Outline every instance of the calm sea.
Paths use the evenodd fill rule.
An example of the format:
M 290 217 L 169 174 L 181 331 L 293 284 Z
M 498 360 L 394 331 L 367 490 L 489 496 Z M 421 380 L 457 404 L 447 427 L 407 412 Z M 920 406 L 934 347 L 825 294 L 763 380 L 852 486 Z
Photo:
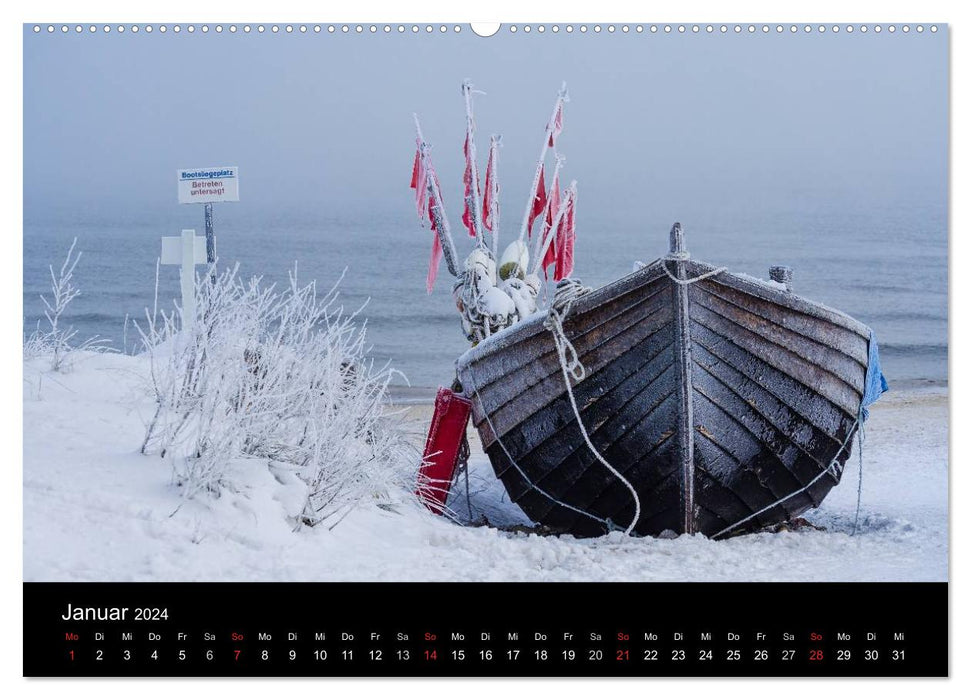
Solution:
M 812 211 L 795 207 L 767 213 L 754 210 L 696 220 L 684 217 L 688 248 L 695 258 L 764 278 L 770 265 L 785 264 L 794 268 L 794 289 L 799 294 L 839 309 L 872 326 L 879 340 L 885 372 L 891 383 L 944 382 L 947 378 L 947 224 L 940 212 L 885 208 L 875 211 Z M 467 348 L 450 295 L 451 281 L 444 265 L 433 295 L 423 289 L 431 237 L 404 211 L 400 217 L 350 222 L 310 215 L 244 220 L 229 205 L 217 206 L 216 227 L 220 264 L 238 262 L 243 275 L 282 281 L 296 260 L 302 280 L 316 279 L 321 287 L 328 287 L 347 269 L 340 290 L 345 310 L 364 309 L 373 356 L 380 360 L 390 359 L 415 387 L 451 383 L 454 359 Z M 181 227 L 202 228 L 202 207 L 177 209 L 172 220 L 150 223 L 126 216 L 124 221 L 88 220 L 26 221 L 24 232 L 24 328 L 29 334 L 44 311 L 38 296 L 49 289 L 49 264 L 59 265 L 73 237 L 83 254 L 75 279 L 83 294 L 72 304 L 67 320 L 84 336 L 99 335 L 110 339 L 116 348 L 130 352 L 136 347 L 136 335 L 130 326 L 125 340 L 125 316 L 141 319 L 152 302 L 160 235 L 177 235 Z M 579 222 L 575 274 L 587 284 L 598 286 L 631 272 L 633 260 L 649 261 L 665 253 L 670 222 L 644 220 L 600 221 L 589 211 Z M 159 300 L 169 304 L 178 294 L 178 268 L 162 267 Z M 467 240 L 458 240 L 460 254 L 469 250 Z

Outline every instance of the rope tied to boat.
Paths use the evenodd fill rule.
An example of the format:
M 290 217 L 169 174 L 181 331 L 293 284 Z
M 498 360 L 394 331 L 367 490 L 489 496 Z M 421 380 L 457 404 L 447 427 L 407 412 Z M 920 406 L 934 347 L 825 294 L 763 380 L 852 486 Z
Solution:
M 672 281 L 680 285 L 689 285 L 720 274 L 728 269 L 726 265 L 712 270 L 692 278 L 684 279 L 680 279 L 669 270 L 667 264 L 668 261 L 684 261 L 689 259 L 689 255 L 686 251 L 681 253 L 674 252 L 658 260 L 661 268 Z
M 497 443 L 514 469 L 518 472 L 529 488 L 535 491 L 553 503 L 583 516 L 587 517 L 600 523 L 606 527 L 607 531 L 614 530 L 613 523 L 608 519 L 601 518 L 597 516 L 556 498 L 540 487 L 528 477 L 524 470 L 520 467 L 503 442 L 485 407 L 483 400 L 478 390 L 471 364 L 468 369 L 468 375 L 472 385 L 471 390 L 478 401 L 486 421 Z
M 590 292 L 591 288 L 584 286 L 578 279 L 566 278 L 558 282 L 554 296 L 543 324 L 545 328 L 553 333 L 558 349 L 562 345 L 566 370 L 575 382 L 582 381 L 586 375 L 586 370 L 579 358 L 575 348 L 563 330 L 563 321 L 569 313 L 576 301 L 582 296 Z
M 751 514 L 714 534 L 713 539 L 731 531 L 752 519 L 780 505 L 789 499 L 807 490 L 827 474 L 834 478 L 838 484 L 841 474 L 838 470 L 838 459 L 843 452 L 850 444 L 856 428 L 862 426 L 862 411 L 857 416 L 846 437 L 841 444 L 828 466 L 806 484 L 800 488 L 793 491 L 765 507 Z M 857 519 L 859 515 L 860 502 L 862 483 L 862 443 L 861 441 L 860 468 L 860 481 L 858 485 Z M 856 524 L 852 532 L 856 533 Z
M 624 531 L 624 535 L 630 535 L 640 518 L 641 507 L 639 498 L 635 488 L 624 476 L 603 457 L 593 444 L 583 422 L 573 391 L 571 376 L 576 383 L 586 378 L 586 370 L 579 358 L 576 350 L 563 329 L 563 321 L 569 313 L 577 299 L 591 291 L 589 287 L 584 287 L 579 280 L 567 278 L 559 282 L 543 326 L 552 333 L 568 397 L 579 429 L 588 449 L 599 462 L 610 471 L 612 475 L 626 487 L 631 494 L 634 502 L 635 510 L 632 520 Z
M 861 408 L 861 414 L 858 418 L 859 429 L 857 434 L 858 442 L 858 454 L 859 464 L 856 509 L 853 528 L 851 536 L 855 536 L 857 532 L 859 524 L 861 510 L 863 469 L 864 464 L 863 455 L 863 447 L 865 439 L 864 423 L 862 419 L 862 410 Z

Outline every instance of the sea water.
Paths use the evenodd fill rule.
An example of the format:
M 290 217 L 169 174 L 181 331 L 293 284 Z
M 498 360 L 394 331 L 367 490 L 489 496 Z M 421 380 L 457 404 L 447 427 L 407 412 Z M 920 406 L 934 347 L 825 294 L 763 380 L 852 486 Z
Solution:
M 733 212 L 685 212 L 682 220 L 691 257 L 765 279 L 770 265 L 788 265 L 794 269 L 794 292 L 842 311 L 873 328 L 879 341 L 884 370 L 892 386 L 947 381 L 947 234 L 942 209 L 819 207 L 810 202 Z M 434 293 L 425 293 L 425 277 L 431 245 L 431 232 L 419 228 L 411 211 L 348 221 L 311 210 L 242 218 L 230 205 L 217 205 L 215 223 L 220 267 L 239 262 L 240 274 L 283 283 L 296 261 L 302 281 L 317 280 L 319 290 L 329 289 L 341 276 L 339 304 L 365 321 L 372 355 L 379 362 L 390 361 L 416 388 L 449 385 L 454 377 L 454 361 L 467 347 L 451 295 L 452 281 L 443 261 Z M 139 216 L 71 213 L 27 218 L 24 229 L 24 334 L 29 334 L 44 317 L 40 294 L 49 294 L 50 264 L 57 270 L 74 238 L 82 257 L 74 275 L 81 292 L 62 321 L 78 329 L 78 339 L 99 334 L 120 351 L 137 353 L 140 344 L 131 320 L 144 322 L 146 308 L 153 306 L 160 235 L 177 235 L 182 227 L 203 232 L 203 208 L 173 206 L 171 214 Z M 650 261 L 666 253 L 671 222 L 617 215 L 590 204 L 579 211 L 575 276 L 588 285 L 599 286 L 630 273 L 635 260 Z M 179 293 L 177 266 L 162 266 L 158 282 L 159 306 L 171 308 Z M 464 230 L 456 238 L 461 258 L 472 249 Z M 499 233 L 502 247 L 512 239 L 507 231 Z

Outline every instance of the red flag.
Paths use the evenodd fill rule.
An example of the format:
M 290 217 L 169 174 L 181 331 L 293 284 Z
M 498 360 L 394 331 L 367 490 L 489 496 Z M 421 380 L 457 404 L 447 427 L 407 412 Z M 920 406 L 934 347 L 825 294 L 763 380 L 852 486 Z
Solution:
M 548 237 L 554 237 L 546 251 L 543 258 L 541 265 L 545 275 L 547 275 L 547 266 L 556 262 L 556 250 L 558 241 L 556 238 L 557 232 L 552 230 L 553 220 L 560 206 L 561 202 L 559 187 L 558 175 L 556 175 L 551 186 L 545 220 L 543 228 L 543 237 L 540 244 L 545 245 Z
M 557 249 L 554 273 L 554 281 L 559 281 L 571 275 L 574 268 L 574 245 L 576 236 L 575 227 L 575 196 L 572 191 L 569 195 L 568 208 L 558 229 L 556 244 Z
M 421 159 L 420 156 L 420 147 L 416 151 L 413 168 L 412 176 L 410 186 L 412 189 L 416 189 L 418 184 L 420 164 Z
M 563 127 L 563 103 L 560 101 L 553 119 L 550 126 L 549 147 L 554 147 L 555 140 L 561 132 Z
M 415 194 L 416 200 L 416 208 L 419 221 L 422 225 L 424 224 L 426 209 L 427 185 L 427 175 L 424 160 L 421 156 L 421 150 L 420 145 L 416 152 L 411 181 L 411 188 L 416 190 Z
M 472 202 L 472 174 L 475 164 L 470 157 L 469 138 L 467 133 L 463 149 L 465 157 L 466 163 L 463 179 L 465 187 L 465 203 L 462 217 L 462 221 L 467 229 L 470 236 L 474 238 L 476 234 L 472 219 L 472 213 L 469 206 Z M 479 197 L 480 193 L 476 192 L 474 196 Z
M 494 227 L 496 218 L 498 214 L 498 199 L 499 187 L 495 172 L 495 143 L 493 143 L 490 149 L 485 178 L 485 194 L 483 198 L 483 224 L 485 228 L 491 232 Z
M 536 218 L 546 209 L 547 201 L 547 197 L 544 176 L 544 167 L 541 165 L 537 188 L 534 194 L 533 207 L 529 219 L 527 230 L 530 240 L 531 238 L 531 229 Z
M 434 285 L 437 275 L 439 266 L 442 256 L 442 250 L 438 235 L 433 236 L 433 243 L 429 266 L 428 274 L 426 280 L 426 291 L 430 294 L 433 290 Z
M 431 229 L 433 233 L 433 242 L 428 271 L 426 279 L 426 291 L 430 294 L 433 289 L 442 256 L 442 250 L 441 245 L 437 231 L 436 220 L 432 213 L 432 209 L 436 206 L 436 201 L 433 195 L 428 198 L 428 215 L 431 222 Z

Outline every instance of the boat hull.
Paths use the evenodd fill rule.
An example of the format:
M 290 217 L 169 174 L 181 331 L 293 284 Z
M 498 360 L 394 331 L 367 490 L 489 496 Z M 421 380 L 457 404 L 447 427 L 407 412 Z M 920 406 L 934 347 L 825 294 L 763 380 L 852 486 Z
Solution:
M 538 315 L 469 350 L 457 363 L 457 377 L 472 405 L 473 420 L 493 467 L 511 497 L 531 519 L 555 531 L 593 537 L 614 529 L 627 530 L 640 506 L 634 534 L 655 536 L 665 531 L 721 537 L 757 530 L 787 521 L 816 506 L 839 481 L 857 428 L 868 360 L 869 329 L 852 318 L 779 289 L 696 262 L 662 260 L 578 299 L 562 325 L 587 373 L 571 387 L 583 426 L 595 448 L 624 478 L 637 494 L 600 462 L 588 446 L 574 412 L 552 334 Z M 701 280 L 680 285 L 674 278 Z

